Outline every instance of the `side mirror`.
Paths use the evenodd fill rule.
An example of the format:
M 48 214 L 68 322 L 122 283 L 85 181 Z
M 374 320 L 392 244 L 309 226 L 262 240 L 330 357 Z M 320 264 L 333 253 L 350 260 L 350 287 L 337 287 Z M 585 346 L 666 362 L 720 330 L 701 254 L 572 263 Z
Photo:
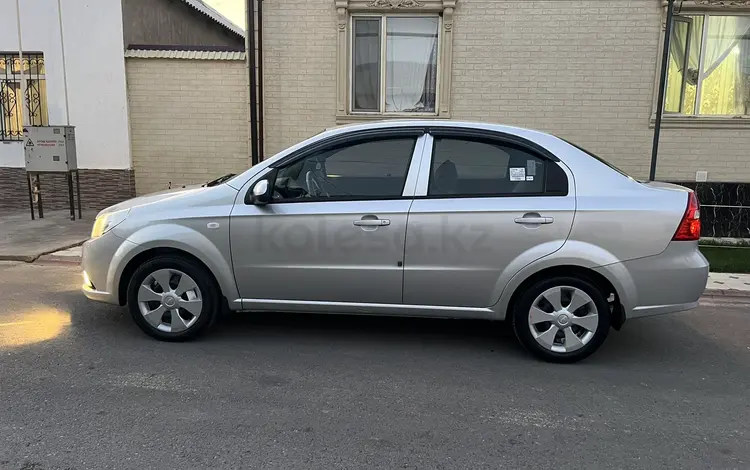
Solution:
M 268 204 L 271 200 L 271 186 L 269 183 L 268 179 L 263 179 L 255 183 L 251 191 L 251 204 L 256 205 L 264 205 Z

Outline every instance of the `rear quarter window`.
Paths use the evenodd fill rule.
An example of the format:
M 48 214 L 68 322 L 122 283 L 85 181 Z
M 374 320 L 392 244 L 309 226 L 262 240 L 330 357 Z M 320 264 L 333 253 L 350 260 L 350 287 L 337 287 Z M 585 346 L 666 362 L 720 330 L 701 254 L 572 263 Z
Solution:
M 584 148 L 565 139 L 558 137 L 561 140 L 581 151 L 613 170 L 618 173 L 636 182 L 636 179 L 631 176 L 624 171 L 614 165 L 608 161 L 589 151 Z

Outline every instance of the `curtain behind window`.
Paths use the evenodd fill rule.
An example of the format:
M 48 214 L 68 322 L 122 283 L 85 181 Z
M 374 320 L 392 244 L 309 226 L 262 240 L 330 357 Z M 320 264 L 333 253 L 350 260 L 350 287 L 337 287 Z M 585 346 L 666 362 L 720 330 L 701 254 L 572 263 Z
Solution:
M 379 111 L 380 63 L 380 19 L 355 19 L 354 24 L 353 82 L 353 111 Z
M 723 115 L 737 115 L 746 114 L 748 86 L 747 76 L 743 72 L 742 64 L 748 62 L 747 57 L 750 53 L 747 37 L 750 32 L 750 17 L 742 16 L 710 16 L 708 22 L 707 42 L 705 48 L 704 69 L 700 110 L 700 114 Z
M 435 78 L 437 51 L 438 17 L 406 17 L 398 18 L 394 17 L 387 20 L 386 54 L 387 58 L 386 75 L 386 112 L 435 112 Z

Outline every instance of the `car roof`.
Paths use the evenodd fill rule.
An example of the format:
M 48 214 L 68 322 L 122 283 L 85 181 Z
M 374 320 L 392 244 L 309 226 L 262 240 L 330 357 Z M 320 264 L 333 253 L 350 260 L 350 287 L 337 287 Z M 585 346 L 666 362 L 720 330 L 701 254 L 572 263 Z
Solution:
M 336 126 L 325 130 L 305 140 L 283 150 L 274 156 L 251 168 L 246 172 L 230 181 L 231 185 L 237 189 L 259 172 L 296 151 L 312 144 L 334 137 L 362 131 L 382 129 L 393 129 L 410 127 L 425 128 L 457 128 L 489 131 L 518 137 L 529 141 L 543 148 L 560 160 L 574 173 L 579 172 L 588 175 L 591 181 L 601 181 L 609 178 L 608 173 L 620 175 L 605 165 L 600 163 L 600 169 L 590 163 L 596 160 L 572 145 L 551 134 L 540 131 L 518 127 L 482 122 L 435 119 L 401 119 L 397 120 L 382 120 Z
M 550 137 L 551 135 L 540 131 L 526 128 L 484 122 L 435 119 L 396 119 L 392 120 L 380 120 L 362 123 L 345 124 L 327 128 L 321 133 L 327 136 L 342 134 L 355 131 L 389 128 L 410 127 L 455 127 L 471 129 L 477 129 L 493 131 L 522 136 L 529 138 L 540 137 Z

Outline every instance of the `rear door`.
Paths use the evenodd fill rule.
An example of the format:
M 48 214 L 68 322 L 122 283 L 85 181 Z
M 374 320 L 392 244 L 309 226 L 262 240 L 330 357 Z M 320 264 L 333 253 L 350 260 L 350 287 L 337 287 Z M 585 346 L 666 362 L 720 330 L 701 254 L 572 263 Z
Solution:
M 414 201 L 409 213 L 404 271 L 404 304 L 464 307 L 489 307 L 496 303 L 508 279 L 525 265 L 557 250 L 564 244 L 571 230 L 575 208 L 574 186 L 568 169 L 553 156 L 531 143 L 512 136 L 461 129 L 433 131 L 427 142 Z

